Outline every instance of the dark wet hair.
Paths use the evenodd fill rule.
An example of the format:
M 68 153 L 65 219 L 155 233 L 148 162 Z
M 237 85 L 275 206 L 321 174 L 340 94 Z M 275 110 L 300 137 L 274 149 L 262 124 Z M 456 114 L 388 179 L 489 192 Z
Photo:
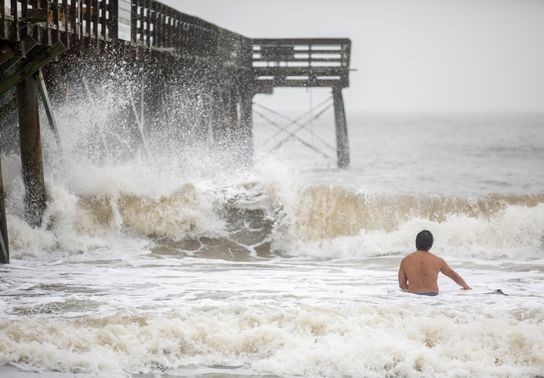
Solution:
M 422 230 L 424 231 L 419 232 L 416 237 L 416 246 L 417 250 L 428 251 L 432 247 L 434 239 L 432 234 L 431 232 L 427 230 Z

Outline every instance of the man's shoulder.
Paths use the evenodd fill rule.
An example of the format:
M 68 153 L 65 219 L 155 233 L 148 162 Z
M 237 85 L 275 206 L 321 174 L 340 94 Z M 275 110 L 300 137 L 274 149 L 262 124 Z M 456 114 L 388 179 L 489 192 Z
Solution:
M 445 264 L 446 264 L 445 260 L 439 256 L 435 254 L 431 253 L 429 253 L 429 257 L 435 262 L 441 266 Z
M 434 253 L 429 252 L 429 255 L 436 259 L 444 261 L 443 260 L 441 257 Z
M 410 253 L 403 258 L 403 260 L 409 260 L 413 258 L 419 259 L 423 258 L 443 263 L 444 262 L 445 262 L 441 257 L 435 254 L 430 252 L 415 251 L 411 253 Z
M 418 255 L 418 251 L 413 251 L 415 252 L 408 253 L 408 254 L 404 256 L 403 260 L 408 260 Z

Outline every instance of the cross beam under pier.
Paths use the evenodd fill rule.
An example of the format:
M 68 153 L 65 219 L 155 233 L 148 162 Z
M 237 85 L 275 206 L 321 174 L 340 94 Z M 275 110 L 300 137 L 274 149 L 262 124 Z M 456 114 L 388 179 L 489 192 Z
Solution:
M 347 168 L 350 162 L 349 141 L 342 89 L 349 86 L 351 43 L 350 39 L 342 39 L 326 38 L 324 39 L 253 39 L 252 55 L 255 89 L 256 93 L 271 94 L 276 87 L 301 87 L 305 88 L 322 87 L 328 87 L 332 89 L 335 117 L 337 160 L 338 168 Z

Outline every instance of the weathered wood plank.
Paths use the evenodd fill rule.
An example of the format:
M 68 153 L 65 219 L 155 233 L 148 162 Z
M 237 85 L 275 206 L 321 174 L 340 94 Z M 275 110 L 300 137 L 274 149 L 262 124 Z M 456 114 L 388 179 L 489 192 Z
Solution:
M 38 70 L 52 61 L 59 55 L 66 50 L 64 46 L 61 42 L 57 42 L 53 47 L 46 48 L 30 61 L 26 61 L 13 73 L 0 82 L 0 95 L 24 80 L 38 71 Z
M 4 39 L 6 38 L 5 27 L 5 23 L 4 21 L 6 17 L 5 10 L 6 12 L 5 1 L 6 0 L 0 0 L 0 39 Z
M 110 0 L 109 19 L 110 17 L 109 30 L 109 36 L 110 40 L 117 40 L 118 38 L 118 31 L 119 13 L 119 9 L 118 0 Z
M 15 52 L 9 46 L 5 45 L 0 48 L 0 67 L 2 67 L 2 65 L 15 57 Z M 4 69 L 0 69 L 0 73 L 4 71 Z
M 11 0 L 10 9 L 12 21 L 11 25 L 11 29 L 10 33 L 11 35 L 9 39 L 15 41 L 20 41 L 19 22 L 18 1 L 16 0 Z
M 56 121 L 49 96 L 45 81 L 40 69 L 37 74 L 34 75 L 36 80 L 37 80 L 39 92 L 42 102 L 44 106 L 50 127 L 57 141 L 59 148 L 62 149 L 62 147 Z
M 134 0 L 133 0 L 131 4 L 131 42 L 133 42 L 137 41 L 137 33 L 138 27 L 137 29 L 138 15 L 138 1 Z

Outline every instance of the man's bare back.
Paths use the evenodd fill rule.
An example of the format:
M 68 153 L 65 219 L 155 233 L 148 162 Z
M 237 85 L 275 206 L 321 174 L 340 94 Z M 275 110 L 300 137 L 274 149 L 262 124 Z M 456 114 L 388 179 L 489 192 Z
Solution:
M 399 287 L 402 289 L 411 293 L 419 294 L 436 295 L 439 291 L 437 280 L 439 272 L 449 277 L 464 289 L 469 290 L 471 289 L 459 274 L 449 267 L 447 263 L 441 258 L 427 251 L 432 246 L 433 240 L 432 234 L 425 230 L 420 233 L 416 239 L 416 244 L 419 248 L 414 252 L 405 257 L 401 262 L 398 275 Z

